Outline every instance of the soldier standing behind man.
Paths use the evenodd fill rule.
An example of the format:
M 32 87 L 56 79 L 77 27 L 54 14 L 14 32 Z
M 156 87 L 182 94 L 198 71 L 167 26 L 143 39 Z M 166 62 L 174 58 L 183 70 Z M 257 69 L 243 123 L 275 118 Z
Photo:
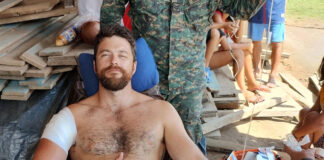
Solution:
M 206 144 L 203 136 L 200 118 L 202 107 L 202 95 L 205 87 L 204 64 L 204 55 L 206 47 L 206 39 L 207 29 L 211 22 L 211 17 L 215 10 L 219 9 L 227 13 L 236 18 L 240 18 L 247 19 L 254 15 L 266 0 L 169 0 L 131 0 L 129 15 L 132 22 L 132 32 L 136 39 L 143 36 L 152 50 L 159 73 L 160 81 L 160 90 L 165 99 L 171 103 L 178 112 L 190 137 L 200 148 L 206 154 Z M 101 27 L 114 23 L 119 23 L 123 15 L 127 1 L 123 0 L 103 0 L 101 11 L 100 23 Z

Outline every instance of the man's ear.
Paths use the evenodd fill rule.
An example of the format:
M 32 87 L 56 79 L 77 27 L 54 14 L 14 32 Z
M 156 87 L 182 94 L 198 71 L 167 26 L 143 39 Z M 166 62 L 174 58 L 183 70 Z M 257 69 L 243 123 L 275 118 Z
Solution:
M 134 75 L 136 71 L 137 63 L 137 62 L 136 60 L 133 64 L 133 71 L 132 75 Z

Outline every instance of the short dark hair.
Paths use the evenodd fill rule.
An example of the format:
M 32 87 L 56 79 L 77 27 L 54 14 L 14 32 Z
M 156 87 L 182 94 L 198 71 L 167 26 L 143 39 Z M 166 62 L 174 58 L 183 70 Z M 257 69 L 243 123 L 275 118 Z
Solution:
M 324 79 L 324 58 L 323 56 L 322 61 L 319 68 L 318 73 L 319 71 L 319 81 L 323 81 Z
M 129 42 L 133 56 L 133 61 L 136 61 L 136 45 L 135 40 L 130 31 L 126 28 L 117 24 L 113 24 L 109 25 L 106 25 L 101 28 L 97 36 L 96 35 L 94 50 L 94 60 L 96 59 L 97 51 L 98 51 L 98 47 L 101 42 L 104 38 L 109 38 L 113 36 L 117 36 L 125 39 Z

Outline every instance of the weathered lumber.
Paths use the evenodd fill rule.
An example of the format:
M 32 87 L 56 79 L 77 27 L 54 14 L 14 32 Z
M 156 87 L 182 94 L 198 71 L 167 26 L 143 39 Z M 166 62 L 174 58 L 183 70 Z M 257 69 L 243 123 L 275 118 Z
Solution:
M 30 91 L 31 90 L 27 87 L 21 86 L 19 85 L 19 81 L 13 80 L 11 81 L 10 81 L 8 85 L 3 89 L 2 94 L 3 95 L 9 95 L 22 96 L 27 95 Z
M 35 85 L 39 86 L 44 84 L 48 79 L 50 77 L 47 77 L 43 78 L 28 78 L 25 80 L 19 81 L 19 85 L 23 86 L 27 86 L 28 88 L 28 85 Z
M 19 76 L 23 75 L 24 72 L 28 69 L 28 65 L 27 64 L 23 66 L 12 66 L 4 65 L 0 65 L 0 75 L 7 76 Z
M 218 111 L 216 106 L 214 102 L 210 100 L 212 99 L 211 93 L 206 90 L 205 90 L 203 98 L 203 113 L 202 115 L 203 121 L 208 122 L 212 121 L 219 118 L 217 113 Z M 205 135 L 208 137 L 213 137 L 211 138 L 220 137 L 221 135 L 220 130 L 216 130 L 211 132 Z
M 52 67 L 46 67 L 43 69 L 41 69 L 41 70 L 34 67 L 29 69 L 25 72 L 24 77 L 35 77 L 44 78 L 49 76 L 52 71 Z
M 309 90 L 298 81 L 298 80 L 288 73 L 280 73 L 280 75 L 284 82 L 288 83 L 290 86 L 306 99 L 314 102 L 314 99 L 316 99 L 316 95 L 315 95 Z
M 30 14 L 34 14 L 42 12 L 49 11 L 57 4 L 61 1 L 59 0 L 49 0 L 41 2 L 30 4 L 25 4 L 23 3 L 14 7 L 8 9 L 2 12 L 0 12 L 0 18 L 7 18 L 20 16 Z
M 82 43 L 80 43 L 69 52 L 65 55 L 63 56 L 52 56 L 48 57 L 48 59 L 47 64 L 50 66 L 61 66 L 66 65 L 70 66 L 72 65 L 76 65 L 78 64 L 77 61 L 78 56 L 82 53 L 89 53 L 93 54 L 93 47 L 89 45 Z
M 7 33 L 3 34 L 0 38 L 1 43 L 0 44 L 0 56 L 4 56 L 4 52 L 5 54 L 6 52 L 14 49 L 24 43 L 31 38 L 36 35 L 40 32 L 44 30 L 54 20 L 51 19 L 49 20 L 42 20 L 30 22 L 25 23 L 24 25 L 20 25 L 13 30 L 9 30 Z M 0 20 L 1 22 L 1 18 Z
M 0 93 L 5 86 L 6 86 L 9 81 L 8 80 L 0 79 Z
M 21 2 L 23 1 L 21 0 L 3 0 L 5 1 L 0 1 L 0 13 L 8 9 L 9 8 L 10 8 L 16 5 Z
M 1 35 L 9 31 L 9 30 L 16 29 L 14 28 L 18 26 L 21 24 L 17 23 L 15 24 L 9 24 L 0 26 L 0 35 Z
M 51 75 L 51 76 L 44 84 L 38 85 L 28 85 L 29 90 L 30 89 L 43 90 L 47 90 L 51 89 L 55 86 L 57 82 L 60 78 L 63 75 L 61 74 L 53 74 L 55 75 Z
M 47 65 L 46 58 L 38 56 L 38 52 L 44 48 L 52 44 L 54 44 L 54 41 L 58 30 L 64 26 L 68 21 L 75 17 L 75 15 L 67 15 L 69 16 L 65 16 L 60 19 L 57 20 L 55 24 L 51 25 L 48 29 L 41 33 L 43 35 L 47 35 L 47 37 L 34 45 L 26 51 L 20 56 L 20 58 L 32 65 L 40 69 L 44 69 Z
M 13 80 L 25 80 L 25 77 L 23 76 L 4 76 L 0 75 L 0 79 Z
M 23 101 L 27 101 L 31 95 L 33 91 L 34 90 L 30 90 L 26 95 L 3 95 L 2 93 L 1 98 L 1 99 L 6 100 L 16 100 Z
M 224 149 L 232 151 L 234 150 L 235 151 L 242 150 L 244 149 L 244 145 L 242 145 L 236 142 L 232 142 L 218 139 L 206 138 L 207 146 L 208 148 L 213 150 L 214 149 Z M 255 147 L 250 146 L 246 146 L 246 149 L 254 149 Z
M 8 18 L 0 19 L 0 24 L 6 24 L 19 22 L 33 20 L 45 18 L 59 16 L 68 14 L 77 13 L 77 9 L 76 7 L 68 8 L 64 8 L 64 6 L 65 5 L 61 4 L 55 7 L 50 11 L 40 13 L 25 15 L 17 17 Z
M 62 56 L 64 55 L 72 49 L 77 43 L 75 42 L 72 43 L 67 45 L 61 46 L 57 46 L 54 44 L 50 45 L 50 46 L 43 49 L 39 52 L 39 56 Z
M 317 75 L 315 74 L 309 77 L 309 81 L 314 85 L 316 90 L 316 94 L 318 94 L 321 88 L 319 80 Z
M 59 67 L 55 67 L 51 73 L 51 74 L 55 74 L 60 73 L 71 71 L 76 67 L 74 66 L 61 66 Z
M 280 97 L 279 96 L 271 98 L 268 98 L 263 102 L 256 104 L 252 107 L 248 107 L 238 111 L 224 116 L 217 119 L 213 121 L 208 122 L 204 124 L 202 124 L 203 128 L 203 133 L 205 134 L 220 128 L 227 125 L 240 121 L 242 119 L 244 119 L 256 114 L 266 109 L 276 105 L 284 102 L 287 101 L 287 95 L 284 95 Z M 253 107 L 254 109 L 254 110 L 252 114 Z

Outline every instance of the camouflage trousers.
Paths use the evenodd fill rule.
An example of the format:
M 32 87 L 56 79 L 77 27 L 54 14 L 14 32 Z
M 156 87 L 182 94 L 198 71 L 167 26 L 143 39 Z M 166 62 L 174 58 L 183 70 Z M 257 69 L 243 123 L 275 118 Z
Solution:
M 165 100 L 166 100 L 172 104 L 178 112 L 183 122 L 185 128 L 188 134 L 191 138 L 196 144 L 200 141 L 203 135 L 202 130 L 201 122 L 200 118 L 202 110 L 202 100 L 203 90 L 194 90 L 193 92 L 176 94 L 164 95 Z

